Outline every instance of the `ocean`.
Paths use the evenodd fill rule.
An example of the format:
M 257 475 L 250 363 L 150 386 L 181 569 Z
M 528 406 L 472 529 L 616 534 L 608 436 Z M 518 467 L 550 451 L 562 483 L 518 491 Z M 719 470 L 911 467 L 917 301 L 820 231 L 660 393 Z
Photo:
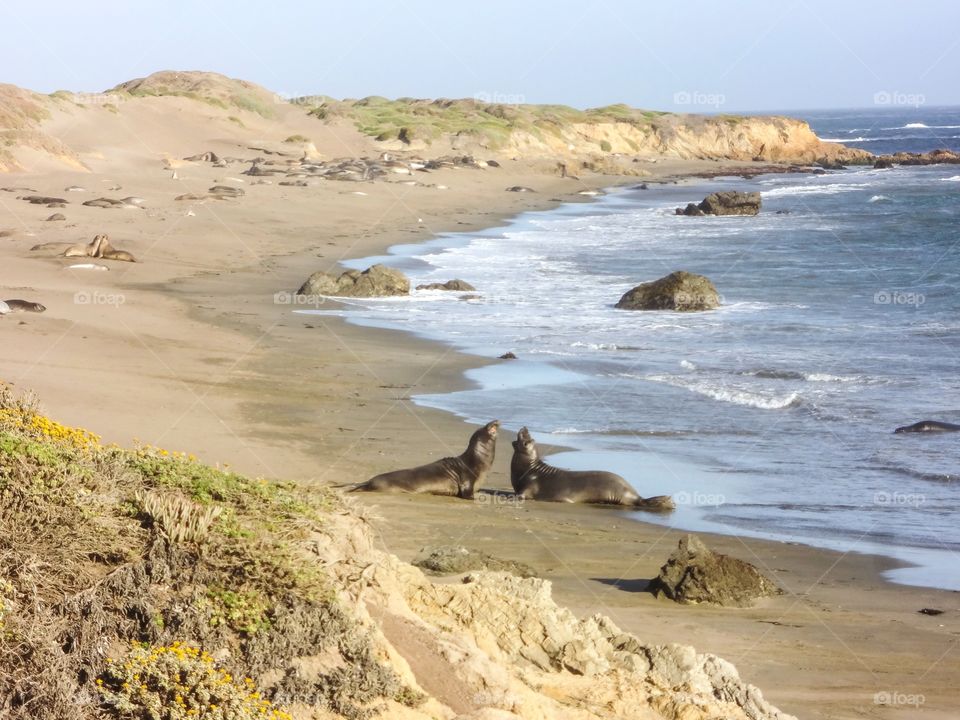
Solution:
M 379 261 L 401 269 L 416 283 L 464 279 L 479 289 L 473 300 L 440 291 L 418 291 L 402 299 L 348 300 L 340 314 L 355 323 L 402 329 L 489 359 L 511 350 L 519 359 L 495 362 L 468 372 L 470 388 L 449 394 L 416 396 L 415 403 L 451 411 L 476 424 L 498 417 L 505 425 L 500 452 L 509 454 L 513 431 L 527 425 L 538 442 L 573 448 L 548 458 L 556 466 L 618 471 L 643 495 L 671 494 L 679 506 L 670 516 L 636 515 L 640 519 L 679 528 L 802 543 L 836 550 L 879 554 L 911 563 L 886 574 L 894 582 L 960 590 L 960 434 L 892 434 L 895 427 L 928 418 L 960 424 L 960 165 L 876 170 L 862 167 L 822 174 L 768 175 L 749 180 L 735 177 L 618 189 L 593 202 L 520 215 L 502 227 L 475 233 L 443 235 L 427 243 L 393 247 L 388 256 L 350 261 L 358 269 Z M 878 153 L 947 147 L 960 151 L 960 109 L 922 108 L 788 113 L 808 120 L 818 135 Z M 723 298 L 723 308 L 707 313 L 631 312 L 613 308 L 627 289 L 682 268 L 711 277 Z M 721 189 L 761 191 L 764 209 L 757 217 L 676 217 L 673 210 Z

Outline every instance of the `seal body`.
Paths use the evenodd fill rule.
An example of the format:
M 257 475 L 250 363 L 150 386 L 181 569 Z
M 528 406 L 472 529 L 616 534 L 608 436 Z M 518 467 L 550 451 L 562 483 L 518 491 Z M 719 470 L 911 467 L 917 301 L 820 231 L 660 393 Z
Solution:
M 529 499 L 558 502 L 616 505 L 656 511 L 666 511 L 674 509 L 675 505 L 669 495 L 643 498 L 638 495 L 622 476 L 606 471 L 576 471 L 566 470 L 549 465 L 541 460 L 535 443 L 526 428 L 521 428 L 513 444 L 514 452 L 511 464 L 511 483 L 517 495 Z
M 11 299 L 4 301 L 5 305 L 9 308 L 8 312 L 35 312 L 40 313 L 46 310 L 45 306 L 39 303 L 20 299 Z
M 960 424 L 955 424 L 931 420 L 924 420 L 911 425 L 899 427 L 894 430 L 894 433 L 912 433 L 935 432 L 956 432 L 960 431 Z
M 452 496 L 468 499 L 473 498 L 475 486 L 484 480 L 494 460 L 499 421 L 494 420 L 472 434 L 466 449 L 460 456 L 446 457 L 431 463 L 413 468 L 398 470 L 378 475 L 365 482 L 351 486 L 350 491 L 408 492 Z

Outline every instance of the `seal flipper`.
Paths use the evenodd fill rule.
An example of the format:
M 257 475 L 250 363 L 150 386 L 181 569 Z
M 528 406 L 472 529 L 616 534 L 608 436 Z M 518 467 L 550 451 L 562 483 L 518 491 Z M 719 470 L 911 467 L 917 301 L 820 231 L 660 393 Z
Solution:
M 675 504 L 671 496 L 664 495 L 645 498 L 639 498 L 633 502 L 633 508 L 656 512 L 668 512 L 675 509 Z

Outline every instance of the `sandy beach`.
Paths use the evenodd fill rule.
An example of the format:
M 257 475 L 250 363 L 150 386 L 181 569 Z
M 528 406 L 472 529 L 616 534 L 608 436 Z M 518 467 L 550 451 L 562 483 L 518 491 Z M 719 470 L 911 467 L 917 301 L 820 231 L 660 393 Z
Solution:
M 337 318 L 297 314 L 277 293 L 292 293 L 312 271 L 336 269 L 341 260 L 379 254 L 395 244 L 421 242 L 446 232 L 489 228 L 518 213 L 584 199 L 577 192 L 641 179 L 592 173 L 561 179 L 548 163 L 500 158 L 500 168 L 435 170 L 428 178 L 433 187 L 406 185 L 392 179 L 360 184 L 329 182 L 310 187 L 252 185 L 239 164 L 222 168 L 178 159 L 204 151 L 246 156 L 257 132 L 271 133 L 264 147 L 286 151 L 276 127 L 240 127 L 195 110 L 190 100 L 165 98 L 180 116 L 176 132 L 167 128 L 151 99 L 129 104 L 105 119 L 63 118 L 51 130 L 79 148 L 89 172 L 38 162 L 39 169 L 3 175 L 1 183 L 71 200 L 59 211 L 15 199 L 24 192 L 0 192 L 0 254 L 0 298 L 25 298 L 47 305 L 43 315 L 15 314 L 0 319 L 0 378 L 18 392 L 35 391 L 50 416 L 126 447 L 139 443 L 190 453 L 252 475 L 311 483 L 346 483 L 460 452 L 472 429 L 453 416 L 416 406 L 410 396 L 462 387 L 464 370 L 496 359 L 463 355 L 402 333 L 352 326 Z M 681 606 L 643 592 L 683 532 L 634 521 L 618 511 L 492 499 L 469 501 L 430 497 L 364 495 L 358 499 L 383 517 L 377 525 L 381 547 L 408 561 L 425 545 L 458 543 L 529 564 L 554 585 L 555 599 L 581 616 L 603 613 L 646 642 L 687 644 L 723 656 L 780 709 L 803 718 L 953 718 L 960 698 L 960 594 L 888 584 L 880 575 L 890 564 L 882 558 L 737 537 L 706 537 L 712 548 L 755 563 L 787 591 L 748 610 Z M 107 272 L 67 268 L 73 261 L 31 247 L 44 243 L 88 241 L 100 232 L 137 257 L 137 264 L 111 263 Z M 326 157 L 376 155 L 374 140 L 323 126 L 290 108 L 281 128 L 309 136 L 317 153 Z M 715 161 L 668 160 L 644 165 L 643 182 L 718 170 Z M 234 200 L 177 201 L 174 197 L 220 184 L 244 188 L 247 194 Z M 502 437 L 489 487 L 509 490 L 510 437 Z M 141 209 L 103 209 L 79 204 L 102 195 L 143 197 Z M 535 193 L 504 192 L 516 185 L 534 187 Z M 946 611 L 937 617 L 918 613 L 924 607 Z M 66 221 L 46 221 L 54 211 L 66 215 Z

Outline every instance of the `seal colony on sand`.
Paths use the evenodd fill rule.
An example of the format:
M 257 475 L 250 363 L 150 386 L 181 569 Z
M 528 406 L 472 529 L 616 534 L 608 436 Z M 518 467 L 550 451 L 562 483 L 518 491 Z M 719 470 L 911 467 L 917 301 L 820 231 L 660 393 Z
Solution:
M 960 424 L 956 424 L 930 420 L 924 420 L 911 425 L 899 427 L 894 430 L 894 434 L 909 433 L 942 432 L 960 432 Z
M 394 471 L 378 475 L 365 482 L 343 487 L 349 487 L 349 491 L 408 492 L 461 497 L 465 499 L 473 499 L 475 486 L 484 480 L 494 460 L 499 420 L 493 420 L 472 434 L 465 452 L 456 457 L 446 457 L 431 463 L 413 468 Z
M 535 443 L 525 426 L 517 433 L 517 440 L 513 442 L 514 452 L 511 464 L 511 483 L 517 496 L 529 499 L 558 502 L 618 505 L 653 511 L 669 511 L 676 507 L 670 496 L 640 497 L 620 475 L 604 471 L 572 471 L 554 467 L 541 460 Z

